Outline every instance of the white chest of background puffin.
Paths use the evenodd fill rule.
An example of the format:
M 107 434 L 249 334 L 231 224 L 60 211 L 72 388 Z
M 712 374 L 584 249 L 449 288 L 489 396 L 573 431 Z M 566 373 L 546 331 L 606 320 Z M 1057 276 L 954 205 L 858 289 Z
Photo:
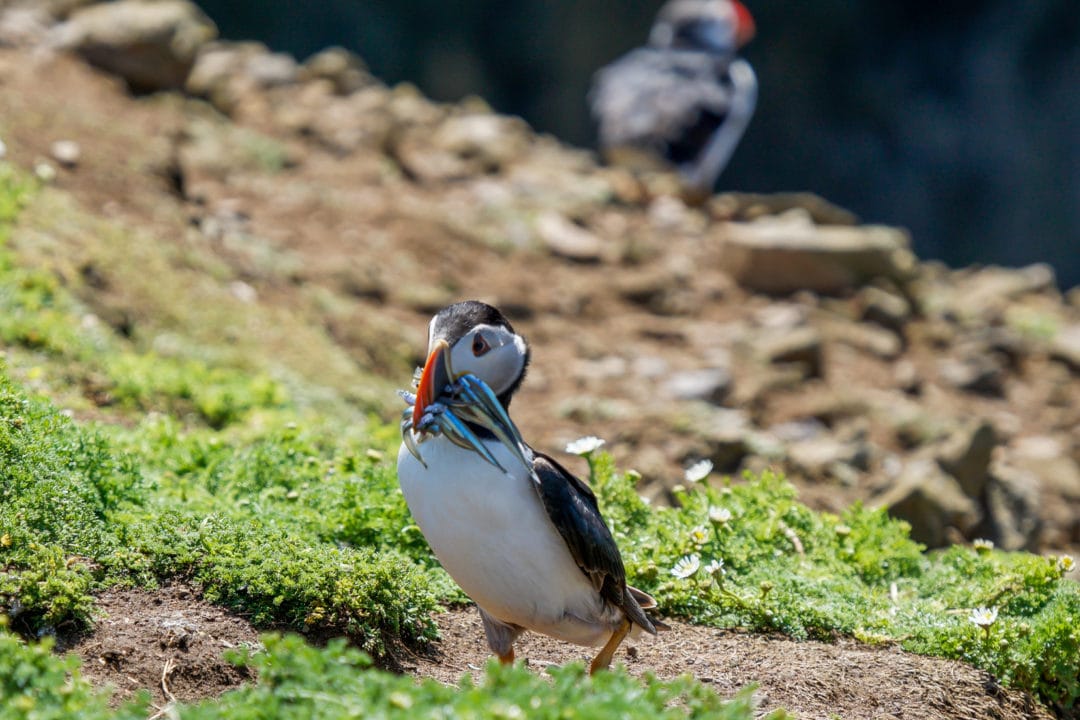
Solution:
M 479 608 L 489 647 L 503 664 L 514 661 L 513 642 L 527 629 L 571 643 L 602 648 L 590 664 L 590 673 L 608 666 L 617 647 L 631 630 L 643 629 L 655 635 L 656 627 L 643 609 L 656 606 L 652 597 L 626 584 L 622 557 L 588 487 L 551 458 L 524 445 L 505 411 L 525 376 L 530 356 L 529 346 L 497 309 L 481 302 L 469 301 L 448 306 L 433 317 L 429 327 L 429 354 L 418 386 L 413 410 L 407 411 L 398 463 L 400 485 L 412 515 L 441 564 Z M 453 384 L 471 375 L 485 382 L 501 406 L 486 417 L 501 415 L 510 426 L 492 433 L 499 423 L 473 423 L 454 433 L 438 431 L 439 423 L 457 422 L 444 411 Z

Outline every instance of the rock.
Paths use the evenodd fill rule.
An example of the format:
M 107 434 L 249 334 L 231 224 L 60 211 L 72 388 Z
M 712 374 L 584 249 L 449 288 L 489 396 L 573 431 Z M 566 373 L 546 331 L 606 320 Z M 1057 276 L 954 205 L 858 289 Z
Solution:
M 976 528 L 982 517 L 979 507 L 962 489 L 957 481 L 943 472 L 936 463 L 923 459 L 908 463 L 901 472 L 893 486 L 874 499 L 874 504 L 886 507 L 890 515 L 907 521 L 911 526 L 911 538 L 932 548 L 943 547 L 950 542 L 952 534 L 958 531 L 966 537 Z
M 716 195 L 706 204 L 710 213 L 716 220 L 727 220 L 746 221 L 769 215 L 777 215 L 797 209 L 806 213 L 816 225 L 856 225 L 859 221 L 855 214 L 816 195 L 804 192 L 796 193 L 754 194 L 748 193 L 725 193 Z
M 52 143 L 50 147 L 50 153 L 54 159 L 67 168 L 72 168 L 76 166 L 81 158 L 81 147 L 77 142 L 69 140 L 60 140 Z
M 957 314 L 961 317 L 980 314 L 987 309 L 997 309 L 1023 295 L 1041 292 L 1053 289 L 1055 284 L 1054 270 L 1047 264 L 1034 264 L 1020 269 L 1011 269 L 996 267 L 991 267 L 970 273 L 968 277 L 957 283 L 953 302 L 957 307 Z
M 903 344 L 900 338 L 892 331 L 872 325 L 848 323 L 834 323 L 828 329 L 827 334 L 830 339 L 850 346 L 862 351 L 883 359 L 890 360 L 897 358 L 903 352 Z
M 45 9 L 32 6 L 17 6 L 5 9 L 0 2 L 0 47 L 29 47 L 40 45 L 47 36 L 53 19 Z
M 700 306 L 700 296 L 687 288 L 685 274 L 653 263 L 644 266 L 621 270 L 614 282 L 617 291 L 621 297 L 628 301 L 643 307 L 653 314 L 665 316 L 679 316 L 693 314 Z
M 1051 357 L 1065 364 L 1072 372 L 1080 374 L 1080 324 L 1075 324 L 1058 331 L 1051 344 L 1050 353 Z
M 910 302 L 901 295 L 871 285 L 860 292 L 859 304 L 861 305 L 861 319 L 868 322 L 875 323 L 895 332 L 900 333 L 907 322 L 912 318 L 912 308 Z
M 783 294 L 806 290 L 824 294 L 838 294 L 862 286 L 872 279 L 881 277 L 904 283 L 911 275 L 915 264 L 906 233 L 899 229 L 877 226 L 854 227 L 836 226 L 815 226 L 804 216 L 785 216 L 764 219 L 751 223 L 727 223 L 725 231 L 721 265 L 739 284 L 750 290 L 768 293 Z
M 541 241 L 555 255 L 578 262 L 587 263 L 599 262 L 603 255 L 603 243 L 601 239 L 586 229 L 572 222 L 557 212 L 549 211 L 541 214 L 536 220 L 535 229 Z
M 732 379 L 730 371 L 721 367 L 704 369 L 678 372 L 672 374 L 664 383 L 663 388 L 666 393 L 678 400 L 702 400 L 716 404 L 722 404 L 731 391 Z
M 1022 550 L 1033 551 L 1037 550 L 1041 527 L 1038 476 L 1027 470 L 996 462 L 992 468 L 986 496 L 986 519 L 978 531 L 979 536 L 990 538 L 1001 550 L 1014 551 Z
M 780 331 L 793 329 L 807 324 L 809 315 L 806 307 L 795 303 L 777 302 L 768 305 L 756 311 L 753 316 L 754 323 L 765 329 Z
M 754 351 L 757 355 L 773 364 L 793 364 L 801 367 L 804 378 L 823 377 L 823 353 L 821 336 L 815 328 L 804 327 L 788 331 L 768 333 L 761 337 L 755 339 Z
M 359 56 L 340 47 L 330 47 L 311 56 L 305 61 L 300 69 L 300 80 L 305 81 L 315 79 L 329 80 L 338 95 L 349 95 L 367 86 L 378 84 L 377 80 L 369 73 L 366 65 Z
M 1032 473 L 1037 479 L 1037 486 L 1042 498 L 1055 498 L 1056 502 L 1042 504 L 1040 515 L 1045 521 L 1045 535 L 1042 539 L 1045 545 L 1053 547 L 1063 547 L 1078 540 L 1073 535 L 1076 530 L 1080 530 L 1080 515 L 1076 509 L 1080 507 L 1080 464 L 1071 457 L 1064 442 L 1049 436 L 1035 436 L 1016 440 L 1007 457 L 1008 466 Z
M 855 443 L 845 442 L 832 438 L 824 437 L 793 443 L 787 449 L 788 458 L 795 471 L 813 480 L 823 481 L 836 476 L 845 474 L 840 466 L 854 467 L 865 460 L 866 450 Z
M 734 472 L 750 451 L 750 442 L 755 432 L 749 416 L 745 411 L 719 407 L 705 402 L 687 402 L 673 406 L 669 416 L 658 420 L 672 427 L 684 428 L 690 442 L 683 450 L 681 460 L 686 461 L 708 458 L 714 463 L 714 473 Z
M 289 54 L 276 52 L 268 52 L 254 54 L 248 58 L 245 69 L 248 76 L 257 87 L 264 88 L 269 88 L 290 85 L 296 82 L 298 78 L 298 65 L 295 59 Z
M 908 360 L 901 360 L 893 365 L 893 379 L 896 386 L 904 392 L 910 395 L 916 395 L 920 393 L 922 388 L 922 380 L 917 367 L 914 363 Z
M 960 390 L 990 397 L 1005 397 L 1005 382 L 1006 375 L 1004 365 L 998 356 L 986 353 L 978 354 L 971 352 L 960 358 L 945 358 L 939 362 L 939 377 L 943 382 Z
M 520 119 L 488 113 L 470 113 L 450 117 L 438 126 L 433 136 L 433 144 L 439 149 L 456 155 L 474 160 L 480 165 L 476 173 L 497 171 L 522 154 L 528 144 L 528 128 Z
M 520 119 L 485 113 L 468 112 L 447 117 L 431 129 L 428 116 L 432 105 L 421 98 L 416 102 L 396 89 L 391 98 L 390 109 L 399 124 L 412 125 L 398 135 L 392 145 L 392 152 L 405 171 L 421 182 L 434 183 L 499 172 L 522 154 L 528 146 L 528 128 Z
M 971 498 L 981 498 L 986 485 L 992 454 L 998 443 L 998 438 L 994 426 L 985 420 L 975 420 L 959 427 L 939 445 L 933 449 L 933 455 L 941 469 L 957 480 L 964 493 Z
M 217 29 L 211 20 L 194 4 L 185 0 L 118 0 L 75 10 L 67 21 L 53 28 L 51 36 L 53 46 L 75 52 L 92 64 L 121 77 L 138 93 L 182 88 L 194 64 L 199 48 L 217 36 Z

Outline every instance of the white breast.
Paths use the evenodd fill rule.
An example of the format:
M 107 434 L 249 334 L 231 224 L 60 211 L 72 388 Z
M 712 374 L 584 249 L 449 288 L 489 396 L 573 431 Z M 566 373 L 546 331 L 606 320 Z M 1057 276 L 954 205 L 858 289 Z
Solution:
M 478 456 L 439 436 L 430 438 L 420 445 L 427 469 L 402 446 L 398 459 L 399 481 L 410 511 L 442 565 L 472 599 L 495 618 L 581 645 L 603 644 L 618 618 L 605 611 L 598 593 L 574 561 L 566 545 L 549 518 L 524 468 L 504 446 L 494 441 L 486 445 L 510 475 L 501 472 Z

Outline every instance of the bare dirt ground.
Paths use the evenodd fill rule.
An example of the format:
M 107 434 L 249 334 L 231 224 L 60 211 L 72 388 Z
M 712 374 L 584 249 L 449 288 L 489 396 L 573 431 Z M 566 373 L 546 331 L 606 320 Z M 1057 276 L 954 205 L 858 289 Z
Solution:
M 214 696 L 253 679 L 247 671 L 225 661 L 225 650 L 259 646 L 258 633 L 249 623 L 221 608 L 202 601 L 195 589 L 182 585 L 170 585 L 157 590 L 113 589 L 98 597 L 95 610 L 95 621 L 92 631 L 83 635 L 59 638 L 57 650 L 75 652 L 82 660 L 82 673 L 92 684 L 115 687 L 114 702 L 129 700 L 140 690 L 149 691 L 154 705 L 161 707 L 170 701 L 191 702 Z
M 989 675 L 961 663 L 913 655 L 891 647 L 870 647 L 844 638 L 830 644 L 711 629 L 671 621 L 671 631 L 631 641 L 616 657 L 633 676 L 650 672 L 667 680 L 688 672 L 723 695 L 731 695 L 748 684 L 755 683 L 761 713 L 781 707 L 801 718 L 839 717 L 849 720 L 888 718 L 923 719 L 1050 719 L 1050 715 L 1025 695 L 999 686 Z M 82 658 L 84 675 L 96 684 L 116 687 L 115 702 L 131 698 L 140 689 L 148 690 L 157 708 L 171 701 L 190 702 L 217 695 L 254 679 L 222 658 L 225 649 L 258 645 L 257 633 L 246 621 L 200 599 L 195 589 L 175 584 L 157 591 L 113 590 L 99 597 L 94 630 L 86 636 L 64 639 L 63 647 Z M 471 607 L 436 616 L 442 639 L 421 653 L 398 649 L 386 663 L 393 670 L 456 685 L 464 673 L 481 673 L 489 657 L 478 615 Z M 588 661 L 590 651 L 530 633 L 518 645 L 518 659 L 540 674 L 550 665 Z

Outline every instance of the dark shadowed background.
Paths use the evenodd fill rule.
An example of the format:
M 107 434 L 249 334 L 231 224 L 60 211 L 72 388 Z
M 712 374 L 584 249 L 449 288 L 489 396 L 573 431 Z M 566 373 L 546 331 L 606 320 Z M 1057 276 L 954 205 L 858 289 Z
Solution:
M 862 219 L 909 227 L 918 255 L 958 265 L 973 263 L 1024 264 L 1041 261 L 1053 263 L 1063 289 L 1080 284 L 1080 13 L 1075 0 L 959 0 L 918 4 L 903 0 L 816 0 L 812 2 L 745 1 L 758 23 L 758 36 L 745 52 L 760 76 L 759 111 L 718 188 L 748 191 L 811 190 L 857 212 Z M 362 54 L 372 71 L 388 83 L 411 81 L 437 100 L 455 100 L 469 94 L 481 95 L 500 112 L 522 115 L 537 129 L 589 147 L 595 139 L 584 99 L 594 70 L 642 41 L 661 2 L 624 0 L 412 0 L 198 0 L 228 39 L 256 39 L 301 59 L 328 45 L 340 45 Z

